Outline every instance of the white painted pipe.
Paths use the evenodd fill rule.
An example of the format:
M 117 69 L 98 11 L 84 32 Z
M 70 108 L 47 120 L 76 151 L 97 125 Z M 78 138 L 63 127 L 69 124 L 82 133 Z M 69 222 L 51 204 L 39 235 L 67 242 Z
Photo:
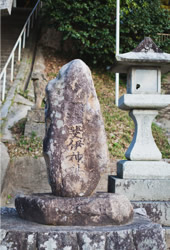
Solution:
M 13 7 L 16 8 L 17 6 L 17 0 L 14 0 L 13 3 Z
M 120 43 L 120 0 L 117 0 L 116 5 L 116 57 L 119 53 Z M 116 73 L 115 78 L 115 102 L 116 106 L 118 106 L 119 94 L 119 73 Z
M 23 34 L 23 50 L 25 48 L 25 44 L 26 36 L 26 27 Z
M 115 76 L 115 103 L 118 108 L 119 94 L 119 73 L 116 73 Z
M 117 0 L 116 9 L 116 57 L 119 53 L 120 41 L 120 0 Z
M 11 83 L 13 81 L 14 75 L 14 53 L 13 53 L 11 61 Z
M 22 60 L 21 59 L 21 37 L 20 37 L 18 51 L 18 61 Z
M 6 69 L 4 72 L 3 83 L 2 96 L 2 101 L 6 100 L 5 99 L 5 95 L 6 83 Z

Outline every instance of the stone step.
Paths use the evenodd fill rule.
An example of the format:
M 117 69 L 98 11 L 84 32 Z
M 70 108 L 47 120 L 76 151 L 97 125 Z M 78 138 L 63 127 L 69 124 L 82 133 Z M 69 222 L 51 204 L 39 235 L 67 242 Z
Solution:
M 137 201 L 142 201 L 140 200 L 147 201 L 170 201 L 170 179 L 164 179 L 166 180 L 160 179 L 131 179 L 125 179 L 117 178 L 117 176 L 109 176 L 108 191 L 114 193 L 123 194 L 127 196 L 130 200 Z

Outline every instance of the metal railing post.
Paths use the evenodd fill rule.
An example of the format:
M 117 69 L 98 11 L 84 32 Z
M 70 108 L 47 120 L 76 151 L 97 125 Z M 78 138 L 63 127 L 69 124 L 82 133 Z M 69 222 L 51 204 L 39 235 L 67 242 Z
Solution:
M 13 7 L 16 8 L 17 6 L 17 1 L 15 0 L 13 2 Z
M 33 28 L 34 24 L 34 14 L 33 12 L 32 17 L 31 28 Z
M 25 44 L 26 36 L 26 27 L 23 34 L 23 50 L 25 48 Z
M 35 19 L 37 19 L 38 11 L 38 9 L 39 5 L 38 5 L 35 12 Z
M 28 21 L 27 33 L 27 37 L 29 37 L 30 29 L 30 17 Z
M 22 60 L 21 59 L 21 36 L 19 40 L 18 51 L 18 61 Z
M 21 49 L 24 48 L 25 48 L 26 38 L 27 37 L 29 37 L 30 31 L 30 24 L 33 27 L 35 20 L 36 17 L 37 19 L 38 12 L 42 6 L 42 4 L 40 0 L 38 0 L 37 3 L 30 14 L 19 36 L 12 50 L 11 54 L 10 54 L 4 67 L 0 74 L 0 80 L 4 79 L 3 80 L 2 85 L 2 100 L 3 102 L 5 98 L 6 82 L 7 69 L 11 61 L 11 74 L 10 78 L 12 82 L 13 81 L 14 75 L 14 62 L 15 52 L 18 46 L 18 61 L 22 60 L 21 59 Z M 14 6 L 16 2 L 15 0 L 14 0 Z M 32 17 L 32 21 L 31 19 Z
M 6 81 L 6 68 L 4 72 L 3 82 L 2 95 L 2 101 L 4 101 L 5 97 Z
M 13 81 L 14 71 L 14 55 L 15 57 L 14 51 L 12 56 L 11 63 L 11 83 Z

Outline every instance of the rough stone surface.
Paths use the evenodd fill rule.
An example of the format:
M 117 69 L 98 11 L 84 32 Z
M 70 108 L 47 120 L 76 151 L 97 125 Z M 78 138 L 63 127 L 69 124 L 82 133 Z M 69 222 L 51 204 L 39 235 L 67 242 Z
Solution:
M 0 243 L 2 249 L 17 250 L 29 249 L 34 250 L 38 249 L 45 250 L 49 249 L 54 250 L 58 249 L 65 250 L 114 250 L 137 250 L 151 249 L 158 250 L 165 250 L 166 248 L 164 232 L 160 225 L 151 223 L 151 221 L 145 217 L 140 215 L 135 215 L 132 223 L 122 226 L 87 226 L 83 227 L 73 226 L 69 227 L 55 226 L 45 226 L 20 219 L 16 214 L 15 210 L 9 210 L 6 208 L 2 210 L 1 239 Z
M 24 134 L 26 136 L 31 136 L 32 132 L 34 131 L 38 137 L 42 138 L 43 139 L 45 135 L 45 118 L 44 109 L 39 109 L 37 110 L 29 110 L 27 114 L 27 121 L 25 125 L 25 129 Z
M 134 209 L 139 208 L 143 208 L 145 209 L 147 214 L 152 221 L 156 223 L 158 223 L 164 226 L 169 226 L 170 228 L 170 201 L 136 201 L 132 201 L 132 206 L 133 204 Z
M 131 220 L 133 216 L 133 210 L 132 206 L 129 201 L 125 196 L 113 194 L 104 193 L 102 194 L 97 194 L 91 197 L 77 197 L 71 198 L 57 197 L 53 195 L 47 194 L 41 194 L 43 195 L 36 194 L 29 196 L 21 195 L 15 198 L 15 205 L 18 213 L 21 218 L 37 222 L 42 224 L 55 225 L 115 225 L 125 224 Z
M 10 129 L 12 126 L 20 120 L 26 117 L 28 110 L 32 109 L 31 108 L 31 106 L 29 105 L 14 103 L 9 112 L 8 115 L 7 121 L 6 121 L 4 126 L 2 130 L 2 140 L 4 141 L 8 140 L 10 141 L 14 140 L 13 136 Z
M 133 119 L 135 126 L 135 131 L 132 142 L 131 143 L 125 154 L 125 155 L 128 160 L 137 161 L 156 161 L 161 160 L 162 156 L 156 144 L 152 135 L 151 125 L 154 118 L 158 113 L 158 111 L 156 110 L 149 110 L 135 109 L 131 111 L 130 110 L 129 116 Z
M 31 106 L 33 106 L 33 102 L 32 102 L 28 99 L 19 94 L 16 94 L 14 101 L 15 103 L 24 105 L 29 106 L 33 107 Z
M 32 122 L 41 123 L 45 123 L 45 113 L 44 109 L 40 109 L 36 110 L 29 110 L 27 116 L 27 122 L 31 123 Z
M 125 94 L 119 98 L 119 108 L 123 110 L 130 110 L 135 108 L 135 109 L 139 108 L 140 109 L 160 109 L 164 108 L 169 105 L 170 101 L 170 95 L 161 95 L 157 94 L 156 96 L 153 94 L 140 94 L 140 96 L 137 94 Z
M 122 160 L 117 163 L 117 175 L 119 178 L 128 179 L 169 179 L 170 181 L 170 164 L 164 161 L 128 161 Z
M 46 136 L 44 140 L 44 155 L 46 162 L 48 171 L 49 179 L 53 194 L 60 196 L 74 197 L 77 196 L 88 196 L 94 191 L 100 179 L 100 173 L 104 170 L 108 163 L 108 152 L 105 133 L 104 126 L 99 104 L 95 90 L 90 70 L 85 63 L 78 59 L 70 62 L 62 67 L 56 79 L 49 82 L 46 88 Z
M 0 190 L 2 190 L 2 187 L 4 179 L 7 169 L 10 159 L 7 148 L 4 143 L 0 142 L 0 152 L 1 160 L 0 164 L 1 162 L 0 167 L 0 182 L 1 180 Z
M 7 170 L 5 179 L 3 185 L 1 196 L 1 205 L 6 205 L 8 202 L 8 205 L 13 206 L 14 206 L 14 197 L 18 194 L 30 194 L 34 192 L 48 192 L 52 191 L 48 183 L 48 179 L 47 174 L 45 161 L 44 161 L 43 157 L 36 159 L 32 157 L 26 156 L 28 157 L 20 157 L 10 162 L 10 163 Z M 8 196 L 10 196 L 10 199 L 8 199 Z
M 42 102 L 45 96 L 45 88 L 47 84 L 47 81 L 45 77 L 45 60 L 43 54 L 42 49 L 39 45 L 36 51 L 36 55 L 34 65 L 32 72 L 32 76 L 31 78 L 33 82 L 34 90 L 35 104 L 33 108 L 34 109 L 40 109 L 41 107 Z
M 167 248 L 167 250 L 170 250 L 170 227 L 166 227 L 164 228 L 165 230 L 165 237 Z
M 115 178 L 115 176 L 109 176 L 109 185 L 108 183 L 109 188 L 109 192 L 117 193 L 126 195 L 130 200 L 137 201 L 170 201 L 170 179 L 166 180 L 155 180 L 143 179 L 139 180 L 135 179 L 125 179 Z
M 137 52 L 144 52 L 146 53 L 150 51 L 151 52 L 159 53 L 163 53 L 161 49 L 156 45 L 150 37 L 145 37 L 145 39 L 132 51 Z

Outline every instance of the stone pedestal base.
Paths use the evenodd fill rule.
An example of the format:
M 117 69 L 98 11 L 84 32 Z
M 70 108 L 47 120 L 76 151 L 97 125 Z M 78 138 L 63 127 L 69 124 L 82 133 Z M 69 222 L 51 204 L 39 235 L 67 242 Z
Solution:
M 170 201 L 170 179 L 124 179 L 118 178 L 114 176 L 109 176 L 109 192 L 114 193 L 120 194 L 120 193 L 127 196 L 129 200 L 134 201 Z
M 166 163 L 168 162 L 160 161 L 130 161 L 122 160 L 117 163 L 117 175 L 119 178 L 128 179 L 169 179 L 170 181 L 170 164 Z
M 84 225 L 82 226 L 89 225 L 93 226 L 98 225 L 117 225 L 124 224 L 132 220 L 133 214 L 133 208 L 131 204 L 127 198 L 123 195 L 104 193 L 89 197 L 79 197 L 71 198 L 61 197 L 57 197 L 51 194 L 35 194 L 30 196 L 26 195 L 22 195 L 18 196 L 15 200 L 15 205 L 18 213 L 21 218 L 43 224 L 52 225 L 79 225 L 77 226 Z
M 137 214 L 136 213 L 133 220 L 130 224 L 121 226 L 98 226 L 92 227 L 88 226 L 84 227 L 70 226 L 46 226 L 23 220 L 18 217 L 14 209 L 3 209 L 3 212 L 1 216 L 1 235 L 0 248 L 12 250 L 13 249 L 21 250 L 26 249 L 31 249 L 33 250 L 38 249 L 45 250 L 49 249 L 72 250 L 85 249 L 92 250 L 96 249 L 99 250 L 113 250 L 111 249 L 120 250 L 135 250 L 137 249 L 142 250 L 146 249 L 163 250 L 167 249 L 164 237 L 164 231 L 160 225 L 151 223 L 151 221 L 145 217 Z

